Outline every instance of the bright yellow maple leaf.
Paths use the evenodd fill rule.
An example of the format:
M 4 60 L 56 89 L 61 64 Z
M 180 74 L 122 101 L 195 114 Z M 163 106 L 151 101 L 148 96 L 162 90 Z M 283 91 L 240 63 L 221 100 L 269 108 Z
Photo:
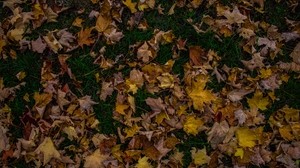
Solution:
M 191 151 L 192 158 L 195 165 L 199 166 L 209 163 L 209 162 L 211 158 L 208 155 L 207 157 L 206 148 L 199 150 L 197 150 L 197 149 L 193 147 Z
M 132 14 L 133 13 L 137 12 L 136 5 L 138 4 L 136 2 L 132 2 L 132 0 L 126 0 L 122 2 L 124 3 L 122 4 L 126 5 L 130 10 Z
M 183 129 L 186 133 L 191 134 L 195 136 L 199 133 L 200 130 L 204 123 L 202 120 L 194 115 L 190 115 L 188 116 L 187 116 L 185 121 L 183 125 Z
M 189 96 L 192 100 L 194 109 L 197 110 L 202 110 L 205 104 L 209 104 L 210 103 L 216 99 L 216 97 L 210 90 L 206 90 L 204 89 L 208 80 L 208 77 L 201 75 L 200 75 L 196 77 L 196 78 L 192 83 L 192 87 L 187 88 L 187 92 Z
M 241 157 L 239 158 L 243 159 L 244 153 L 244 152 L 243 148 L 237 148 L 235 153 L 234 156 Z
M 258 140 L 256 135 L 255 131 L 245 127 L 241 127 L 237 129 L 235 133 L 238 140 L 239 145 L 242 147 L 250 147 L 250 148 L 255 146 L 256 144 L 256 140 Z
M 268 105 L 270 104 L 270 101 L 268 97 L 263 97 L 263 93 L 260 91 L 256 91 L 254 94 L 254 95 L 251 99 L 247 99 L 247 101 L 249 105 L 250 109 L 254 109 L 257 108 L 261 110 L 266 110 Z
M 153 167 L 148 161 L 149 158 L 145 156 L 139 159 L 137 165 L 136 163 L 135 168 L 152 168 Z
M 43 157 L 44 157 L 43 161 L 43 165 L 47 164 L 52 158 L 59 159 L 60 161 L 61 157 L 60 159 L 60 154 L 56 148 L 55 147 L 53 143 L 53 142 L 50 137 L 46 137 L 44 140 L 38 147 L 35 151 L 35 153 L 40 154 L 38 153 L 43 153 Z

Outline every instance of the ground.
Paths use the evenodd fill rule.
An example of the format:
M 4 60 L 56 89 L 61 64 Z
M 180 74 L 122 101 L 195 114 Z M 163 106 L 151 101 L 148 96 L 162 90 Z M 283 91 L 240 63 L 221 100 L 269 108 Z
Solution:
M 300 6 L 297 1 L 259 0 L 207 0 L 140 0 L 64 0 L 48 1 L 6 0 L 1 2 L 0 17 L 0 165 L 4 167 L 65 167 L 69 166 L 84 167 L 216 167 L 224 166 L 229 167 L 298 167 L 300 158 L 300 119 L 300 80 Z

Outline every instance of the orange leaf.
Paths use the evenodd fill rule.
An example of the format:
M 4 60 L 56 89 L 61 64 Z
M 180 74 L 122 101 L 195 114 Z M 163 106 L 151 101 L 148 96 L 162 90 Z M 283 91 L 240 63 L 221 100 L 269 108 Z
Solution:
M 85 45 L 89 46 L 95 42 L 96 41 L 92 38 L 91 37 L 91 31 L 94 29 L 92 28 L 86 28 L 88 29 L 81 30 L 78 34 L 78 43 L 80 47 L 84 47 L 82 46 Z

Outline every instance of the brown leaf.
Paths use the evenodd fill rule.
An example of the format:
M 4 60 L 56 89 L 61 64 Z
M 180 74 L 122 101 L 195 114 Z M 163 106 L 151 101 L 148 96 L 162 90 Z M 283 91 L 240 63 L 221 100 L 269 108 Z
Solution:
M 34 41 L 31 41 L 32 52 L 33 51 L 39 53 L 43 53 L 46 48 L 47 45 L 44 43 L 40 35 L 39 38 Z
M 206 54 L 207 54 L 204 49 L 200 46 L 193 46 L 189 47 L 189 54 L 190 62 L 192 65 L 199 66 L 203 65 L 206 61 Z
M 104 81 L 103 80 L 101 89 L 100 94 L 100 100 L 101 100 L 105 101 L 107 97 L 108 96 L 112 95 L 114 89 L 113 88 L 112 82 L 106 82 Z
M 161 98 L 156 99 L 154 98 L 149 98 L 151 97 L 148 98 L 145 100 L 147 105 L 151 107 L 152 111 L 156 113 L 160 113 L 160 112 L 165 110 L 166 106 L 163 102 Z

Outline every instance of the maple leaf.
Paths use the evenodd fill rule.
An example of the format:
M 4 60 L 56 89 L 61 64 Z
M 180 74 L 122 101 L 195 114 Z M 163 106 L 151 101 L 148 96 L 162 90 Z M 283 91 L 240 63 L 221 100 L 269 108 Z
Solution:
M 45 165 L 53 158 L 60 160 L 61 155 L 60 154 L 55 147 L 50 137 L 46 137 L 44 140 L 38 147 L 34 152 L 38 154 L 41 153 L 43 153 L 43 157 L 44 157 L 43 161 L 43 165 Z
M 82 28 L 82 25 L 83 19 L 82 19 L 78 17 L 76 17 L 72 24 L 72 26 L 74 26 Z
M 189 96 L 192 100 L 194 109 L 197 110 L 202 110 L 205 104 L 209 104 L 210 103 L 216 99 L 215 95 L 211 93 L 212 92 L 208 90 L 204 90 L 208 77 L 200 75 L 196 77 L 196 78 L 192 83 L 192 87 L 187 88 L 187 92 Z
M 255 53 L 254 55 L 253 53 L 252 59 L 248 61 L 242 60 L 241 60 L 244 65 L 245 67 L 246 65 L 246 68 L 252 71 L 257 68 L 263 68 L 265 66 L 263 62 L 263 60 L 266 58 L 262 57 L 261 57 L 260 53 Z
M 14 41 L 20 41 L 23 37 L 24 32 L 25 32 L 23 28 L 15 28 L 17 29 L 13 29 L 8 32 L 7 35 L 8 38 Z
M 118 32 L 116 31 L 118 30 L 114 29 L 109 33 L 104 33 L 104 34 L 107 39 L 107 44 L 115 44 L 115 43 L 120 41 L 124 36 L 122 32 Z
M 100 149 L 96 149 L 93 153 L 93 154 L 90 155 L 85 158 L 84 168 L 103 168 L 105 167 L 103 163 L 104 161 L 108 159 L 109 155 L 105 155 L 101 154 Z
M 89 111 L 91 109 L 92 105 L 98 104 L 98 103 L 93 101 L 91 98 L 91 96 L 85 96 L 79 99 L 78 100 L 80 107 L 82 110 L 86 110 Z
M 191 134 L 195 136 L 197 135 L 203 126 L 204 122 L 199 118 L 194 115 L 190 115 L 188 116 L 187 116 L 184 123 L 183 124 L 183 129 L 186 133 Z
M 243 127 L 241 127 L 237 129 L 235 133 L 236 133 L 236 136 L 238 140 L 240 146 L 243 147 L 250 147 L 250 148 L 255 146 L 256 144 L 257 137 L 255 133 L 255 131 L 248 129 L 250 128 Z
M 132 2 L 132 0 L 124 0 L 126 1 L 122 1 L 124 5 L 125 5 L 130 9 L 131 13 L 133 13 L 137 12 L 136 5 L 137 3 L 136 2 Z
M 117 102 L 116 105 L 116 109 L 114 110 L 120 114 L 125 115 L 126 115 L 125 110 L 129 108 L 129 105 L 125 104 L 121 104 Z
M 153 167 L 148 161 L 149 158 L 145 156 L 141 158 L 139 158 L 138 162 L 135 166 L 135 168 L 152 168 Z
M 241 14 L 238 8 L 237 7 L 236 5 L 231 13 L 229 10 L 227 10 L 224 12 L 224 16 L 227 18 L 227 22 L 230 24 L 234 24 L 235 23 L 239 24 L 244 23 L 244 20 L 248 18 L 247 17 Z
M 147 105 L 151 107 L 152 111 L 157 113 L 158 112 L 164 111 L 166 107 L 166 106 L 163 102 L 161 98 L 156 99 L 154 98 L 150 98 L 150 97 L 145 100 L 145 101 Z
M 107 97 L 108 96 L 112 95 L 114 89 L 113 88 L 112 82 L 107 82 L 103 81 L 102 84 L 100 95 L 100 100 L 101 100 L 105 101 Z
M 33 41 L 31 41 L 32 52 L 33 51 L 39 53 L 43 53 L 46 48 L 47 45 L 44 43 L 40 35 L 39 38 Z
M 101 33 L 105 31 L 112 22 L 112 20 L 110 16 L 106 15 L 102 15 L 100 14 L 97 19 L 95 29 L 99 32 Z
M 78 32 L 78 45 L 83 48 L 83 45 L 85 45 L 89 46 L 95 42 L 95 39 L 91 38 L 91 31 L 94 29 L 92 28 L 87 28 L 83 30 L 82 28 L 80 32 Z
M 136 124 L 135 123 L 132 127 L 126 128 L 124 130 L 125 134 L 126 132 L 126 137 L 125 138 L 133 137 L 141 128 L 142 127 L 140 127 Z
M 53 51 L 56 53 L 58 53 L 59 50 L 63 48 L 63 47 L 56 38 L 53 33 L 54 32 L 50 32 L 45 36 L 43 36 L 43 38 L 44 40 L 51 49 Z
M 261 110 L 266 110 L 268 105 L 270 104 L 270 101 L 268 97 L 263 97 L 263 93 L 262 92 L 257 90 L 254 94 L 254 95 L 251 99 L 247 99 L 248 104 L 250 108 L 250 109 L 254 109 L 257 108 Z
M 60 30 L 56 33 L 59 38 L 59 40 L 58 40 L 61 45 L 66 47 L 68 48 L 72 48 L 71 44 L 70 43 L 74 42 L 75 38 L 76 40 L 75 36 L 71 35 L 73 34 L 71 33 L 65 30 L 67 30 L 66 28 L 61 30 Z
M 191 153 L 193 161 L 194 164 L 198 166 L 205 165 L 203 164 L 208 164 L 211 158 L 208 155 L 207 157 L 206 148 L 204 148 L 200 150 L 199 150 L 194 147 L 192 147 Z

